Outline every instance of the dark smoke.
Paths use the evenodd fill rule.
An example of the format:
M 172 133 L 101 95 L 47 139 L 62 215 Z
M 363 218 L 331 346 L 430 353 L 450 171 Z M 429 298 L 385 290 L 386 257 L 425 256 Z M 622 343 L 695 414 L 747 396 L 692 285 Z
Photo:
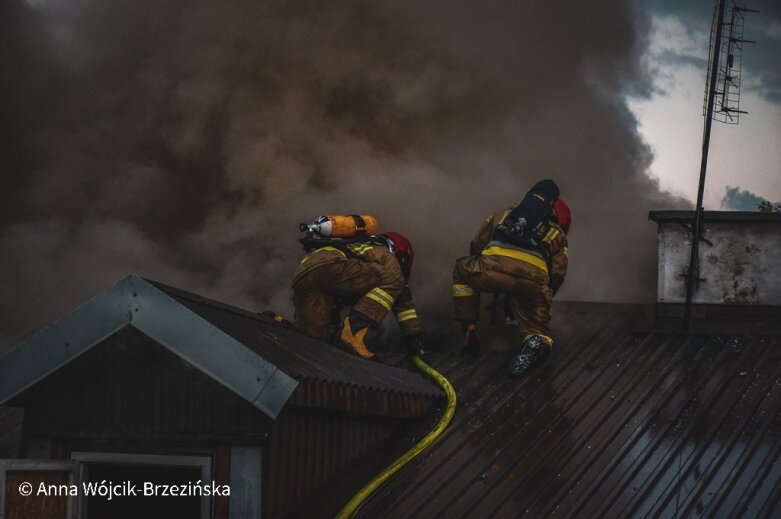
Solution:
M 747 190 L 743 190 L 738 187 L 733 187 L 727 186 L 721 202 L 721 207 L 727 210 L 742 211 L 758 211 L 760 204 L 769 201 Z M 772 205 L 779 205 L 778 203 Z
M 251 309 L 273 308 L 290 315 L 289 279 L 301 255 L 296 225 L 319 214 L 363 212 L 376 215 L 384 229 L 406 232 L 416 246 L 417 268 L 411 281 L 428 328 L 450 326 L 450 271 L 485 214 L 519 199 L 538 178 L 555 177 L 574 212 L 570 275 L 559 297 L 579 300 L 652 301 L 655 294 L 655 229 L 646 211 L 678 205 L 645 174 L 652 156 L 623 100 L 626 93 L 646 94 L 651 83 L 641 63 L 649 27 L 628 2 L 456 2 L 278 1 L 134 0 L 2 1 L 2 186 L 0 190 L 0 282 L 6 291 L 0 301 L 0 340 L 7 344 L 46 324 L 131 271 Z

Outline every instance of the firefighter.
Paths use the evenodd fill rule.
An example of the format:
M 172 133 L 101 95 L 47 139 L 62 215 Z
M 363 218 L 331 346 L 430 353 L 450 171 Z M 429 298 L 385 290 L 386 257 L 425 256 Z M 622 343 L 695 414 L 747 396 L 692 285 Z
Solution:
M 365 359 L 374 359 L 376 355 L 367 348 L 365 339 L 369 329 L 376 329 L 391 310 L 401 329 L 403 338 L 410 354 L 422 354 L 423 341 L 411 292 L 407 283 L 413 266 L 414 254 L 411 243 L 398 232 L 388 232 L 345 243 L 339 240 L 319 239 L 309 240 L 308 253 L 301 262 L 294 275 L 293 283 L 295 314 L 295 322 L 300 329 L 309 335 L 327 341 L 334 341 L 343 348 Z M 340 310 L 344 304 L 352 304 L 352 308 L 339 324 Z
M 457 259 L 453 273 L 453 295 L 456 319 L 461 323 L 463 335 L 463 352 L 476 355 L 480 346 L 477 326 L 481 292 L 506 294 L 514 320 L 518 322 L 518 331 L 522 346 L 520 352 L 512 359 L 509 369 L 511 376 L 518 377 L 546 358 L 553 344 L 550 327 L 550 318 L 552 298 L 563 283 L 567 268 L 568 255 L 566 234 L 571 224 L 571 212 L 559 195 L 559 189 L 552 180 L 544 180 L 537 183 L 526 195 L 521 203 L 491 215 L 485 220 L 470 245 L 471 256 Z

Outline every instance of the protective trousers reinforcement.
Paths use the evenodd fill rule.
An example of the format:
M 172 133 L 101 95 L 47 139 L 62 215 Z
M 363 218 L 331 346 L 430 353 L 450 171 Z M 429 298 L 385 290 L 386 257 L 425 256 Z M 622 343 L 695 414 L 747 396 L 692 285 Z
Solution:
M 300 329 L 309 335 L 327 341 L 331 339 L 334 332 L 332 319 L 334 308 L 340 298 L 358 300 L 352 308 L 367 318 L 376 327 L 382 322 L 405 287 L 404 277 L 377 264 L 357 259 L 348 259 L 339 262 L 322 265 L 300 277 L 293 285 L 295 313 L 295 321 Z
M 552 345 L 550 322 L 552 295 L 548 283 L 549 279 L 547 271 L 528 262 L 505 256 L 489 255 L 479 255 L 461 258 L 456 261 L 453 273 L 453 296 L 456 320 L 474 322 L 479 318 L 480 292 L 499 293 L 506 294 L 509 299 L 513 316 L 519 323 L 518 331 L 521 341 L 532 334 L 544 336 Z

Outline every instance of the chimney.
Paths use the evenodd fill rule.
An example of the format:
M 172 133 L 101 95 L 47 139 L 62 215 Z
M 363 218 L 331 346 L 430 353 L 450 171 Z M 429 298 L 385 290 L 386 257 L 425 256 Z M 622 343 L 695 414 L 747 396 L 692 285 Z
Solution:
M 703 230 L 699 250 L 699 279 L 694 288 L 692 315 L 696 323 L 695 330 L 732 331 L 736 328 L 746 329 L 749 320 L 763 329 L 781 330 L 781 213 L 717 211 L 704 211 L 703 216 Z M 686 281 L 691 251 L 691 230 L 695 211 L 651 211 L 648 218 L 658 223 L 658 274 L 656 308 L 657 327 L 667 329 L 681 329 L 686 295 Z

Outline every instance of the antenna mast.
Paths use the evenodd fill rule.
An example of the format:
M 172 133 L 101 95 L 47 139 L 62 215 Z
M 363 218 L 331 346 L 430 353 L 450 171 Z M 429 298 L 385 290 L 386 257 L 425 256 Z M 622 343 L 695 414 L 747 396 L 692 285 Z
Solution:
M 708 157 L 712 121 L 715 120 L 729 124 L 738 124 L 740 114 L 747 112 L 739 110 L 742 55 L 742 44 L 755 42 L 743 39 L 744 12 L 759 12 L 745 8 L 745 4 L 739 0 L 730 0 L 729 22 L 725 22 L 726 0 L 716 0 L 710 38 L 709 67 L 706 79 L 705 101 L 703 108 L 705 119 L 702 150 L 702 156 L 694 221 L 692 227 L 692 243 L 690 261 L 686 279 L 686 296 L 683 325 L 685 333 L 691 331 L 692 314 L 691 309 L 694 292 L 699 283 L 699 243 L 702 233 L 703 196 Z

